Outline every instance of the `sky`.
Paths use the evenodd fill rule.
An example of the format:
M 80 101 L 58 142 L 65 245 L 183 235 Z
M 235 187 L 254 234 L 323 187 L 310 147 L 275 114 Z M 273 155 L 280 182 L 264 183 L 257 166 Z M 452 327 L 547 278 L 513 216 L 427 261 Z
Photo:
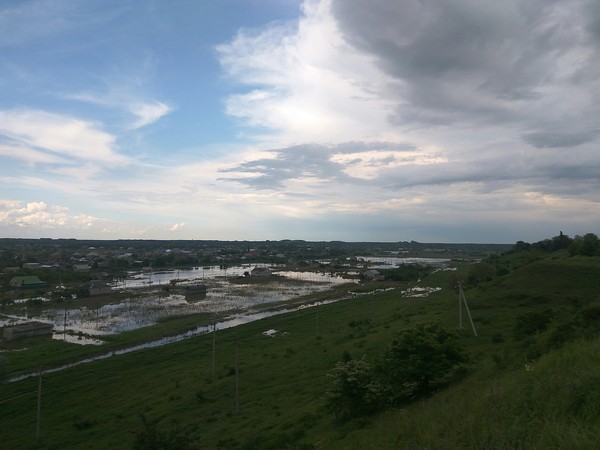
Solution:
M 237 0 L 1 0 L 0 5 L 0 237 L 31 238 L 252 240 L 395 241 L 497 243 L 534 242 L 563 233 L 572 236 L 600 232 L 600 3 L 596 0 Z

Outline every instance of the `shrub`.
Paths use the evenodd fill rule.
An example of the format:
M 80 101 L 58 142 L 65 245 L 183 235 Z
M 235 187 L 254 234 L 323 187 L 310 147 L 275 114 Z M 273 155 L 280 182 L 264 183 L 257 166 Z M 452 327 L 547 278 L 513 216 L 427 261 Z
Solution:
M 538 312 L 532 312 L 521 315 L 517 317 L 514 329 L 514 333 L 517 340 L 521 340 L 528 336 L 531 336 L 546 330 L 554 315 L 553 311 L 549 309 L 545 309 L 544 311 Z
M 456 334 L 446 331 L 437 324 L 421 324 L 414 329 L 406 330 L 399 333 L 386 351 L 378 368 L 381 381 L 389 391 L 390 403 L 395 404 L 421 396 L 430 394 L 446 384 L 464 367 L 468 360 Z
M 382 389 L 375 379 L 370 364 L 363 358 L 359 360 L 351 360 L 344 362 L 338 362 L 334 369 L 328 375 L 333 381 L 333 388 L 326 395 L 326 405 L 329 410 L 333 412 L 337 419 L 341 421 L 367 414 L 377 410 L 381 404 L 381 399 Z

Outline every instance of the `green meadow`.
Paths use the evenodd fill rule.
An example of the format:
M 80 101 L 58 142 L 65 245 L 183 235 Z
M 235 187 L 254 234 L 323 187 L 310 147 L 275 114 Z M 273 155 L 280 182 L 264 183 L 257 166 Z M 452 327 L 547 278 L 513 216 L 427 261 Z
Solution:
M 373 283 L 354 298 L 280 315 L 161 347 L 113 357 L 49 374 L 39 377 L 0 385 L 0 413 L 1 447 L 8 449 L 132 449 L 138 437 L 167 437 L 173 444 L 169 447 L 136 447 L 141 448 L 272 449 L 596 449 L 600 431 L 600 257 L 531 250 L 489 258 L 484 267 L 470 262 L 456 263 L 457 271 L 440 271 L 424 277 L 418 285 L 443 288 L 426 298 L 405 298 L 400 293 L 410 285 L 403 282 Z M 436 393 L 344 421 L 338 421 L 326 407 L 326 392 L 331 389 L 330 371 L 344 358 L 364 359 L 375 364 L 398 332 L 432 322 L 457 333 L 470 361 L 467 370 Z M 10 374 L 46 367 L 85 356 L 91 349 L 43 339 L 27 339 L 24 350 L 2 352 Z M 207 318 L 180 318 L 116 338 L 107 348 L 145 340 L 189 327 Z M 459 297 L 455 281 L 465 280 L 464 292 L 478 333 L 475 337 L 463 308 L 463 329 L 459 329 Z M 263 334 L 268 330 L 277 330 L 273 337 Z

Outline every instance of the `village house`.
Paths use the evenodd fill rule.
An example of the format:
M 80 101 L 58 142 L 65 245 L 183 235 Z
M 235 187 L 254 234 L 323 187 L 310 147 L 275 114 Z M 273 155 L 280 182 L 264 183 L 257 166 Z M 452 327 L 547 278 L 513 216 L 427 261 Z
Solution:
M 94 280 L 84 285 L 88 290 L 90 296 L 103 295 L 112 294 L 112 287 L 109 285 L 100 281 Z
M 366 270 L 361 273 L 362 277 L 368 280 L 377 281 L 382 281 L 384 280 L 384 276 L 382 276 L 380 272 L 374 269 L 368 269 L 370 270 Z
M 10 280 L 9 285 L 16 288 L 21 289 L 31 289 L 46 288 L 48 283 L 39 279 L 37 276 L 15 276 Z

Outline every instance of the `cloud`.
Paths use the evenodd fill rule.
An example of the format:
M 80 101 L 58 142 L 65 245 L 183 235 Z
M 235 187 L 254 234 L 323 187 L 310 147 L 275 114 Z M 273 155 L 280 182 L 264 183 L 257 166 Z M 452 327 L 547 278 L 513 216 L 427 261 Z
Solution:
M 137 95 L 130 92 L 127 88 L 112 86 L 108 93 L 102 94 L 97 94 L 88 92 L 82 93 L 75 93 L 63 94 L 63 98 L 84 102 L 111 108 L 123 110 L 135 117 L 125 128 L 129 130 L 137 129 L 152 124 L 173 111 L 173 107 L 159 101 L 150 101 L 140 100 Z
M 44 202 L 31 202 L 24 204 L 20 201 L 0 200 L 0 228 L 15 227 L 19 228 L 54 229 L 87 229 L 93 227 L 102 220 L 85 214 L 71 214 L 68 208 L 63 206 L 49 206 Z
M 453 125 L 458 126 L 499 125 L 522 134 L 527 142 L 537 146 L 571 147 L 596 138 L 599 132 L 594 118 L 600 113 L 600 106 L 592 100 L 600 91 L 597 80 L 600 73 L 598 37 L 595 32 L 600 10 L 584 0 L 549 2 L 543 0 L 509 1 L 501 4 L 468 0 L 439 1 L 435 0 L 392 2 L 377 0 L 367 2 L 360 0 L 331 0 L 331 10 L 345 39 L 358 49 L 371 55 L 380 69 L 398 81 L 399 90 L 390 94 L 396 99 L 394 123 L 427 126 Z
M 80 119 L 39 110 L 19 109 L 21 110 L 0 110 L 0 138 L 9 143 L 11 147 L 29 148 L 26 152 L 13 154 L 14 158 L 33 161 L 39 156 L 39 162 L 47 162 L 54 157 L 58 157 L 69 160 L 90 161 L 110 166 L 128 163 L 129 159 L 115 151 L 115 137 L 101 129 L 100 124 Z
M 579 131 L 573 132 L 547 131 L 537 132 L 533 132 L 523 135 L 524 140 L 534 146 L 540 148 L 551 147 L 549 148 L 575 147 L 585 143 L 594 141 L 600 132 L 600 130 L 589 130 L 583 132 Z
M 168 228 L 169 231 L 176 232 L 181 230 L 187 225 L 183 222 L 179 223 L 177 223 Z
M 382 222 L 389 220 L 442 226 L 460 222 L 460 216 L 500 232 L 494 222 L 514 223 L 514 214 L 523 218 L 523 224 L 535 222 L 536 218 L 526 210 L 547 208 L 546 223 L 572 220 L 569 205 L 584 202 L 588 211 L 599 211 L 597 179 L 600 175 L 600 157 L 597 152 L 600 106 L 594 99 L 600 95 L 600 27 L 600 9 L 585 0 L 547 2 L 542 0 L 510 1 L 501 5 L 470 0 L 390 2 L 386 0 L 305 0 L 299 20 L 240 32 L 232 41 L 217 48 L 223 69 L 238 89 L 226 100 L 227 112 L 238 119 L 264 152 L 253 156 L 240 155 L 241 162 L 222 167 L 221 180 L 255 190 L 247 199 L 262 208 L 268 198 L 271 214 L 320 218 L 333 214 L 355 214 L 355 218 L 379 214 Z M 532 202 L 532 198 L 558 200 L 551 202 Z M 588 213 L 581 222 L 592 223 Z M 391 212 L 396 207 L 401 220 Z
M 600 116 L 600 105 L 593 100 L 600 92 L 600 48 L 597 30 L 600 11 L 584 0 L 549 2 L 543 0 L 513 1 L 497 4 L 476 2 L 472 0 L 390 2 L 386 0 L 315 0 L 303 2 L 303 16 L 296 22 L 271 25 L 261 30 L 243 30 L 229 43 L 218 47 L 221 64 L 228 76 L 248 89 L 244 92 L 232 94 L 226 101 L 227 112 L 255 130 L 255 136 L 262 142 L 286 145 L 303 142 L 329 142 L 381 140 L 426 141 L 422 131 L 432 129 L 450 133 L 452 127 L 500 130 L 536 147 L 569 147 L 596 140 L 599 132 L 595 117 Z
M 306 144 L 272 150 L 266 153 L 268 157 L 249 161 L 220 170 L 224 173 L 232 173 L 233 175 L 224 179 L 238 182 L 256 188 L 275 189 L 285 187 L 288 182 L 295 180 L 310 180 L 311 184 L 329 186 L 333 183 L 347 184 L 354 183 L 359 185 L 371 180 L 381 178 L 403 166 L 414 166 L 439 164 L 446 161 L 444 156 L 420 149 L 408 144 L 401 144 L 386 142 L 350 142 L 334 145 Z
M 365 140 L 370 136 L 379 137 L 388 129 L 386 118 L 393 110 L 394 103 L 389 101 L 382 91 L 389 79 L 382 71 L 373 65 L 369 56 L 355 51 L 342 39 L 334 18 L 329 14 L 327 2 L 304 2 L 303 17 L 296 23 L 275 23 L 262 30 L 243 30 L 230 42 L 217 47 L 221 64 L 228 77 L 248 88 L 246 92 L 233 94 L 226 99 L 226 112 L 250 126 L 267 130 L 257 134 L 261 141 L 279 145 L 288 145 L 300 142 L 336 142 L 356 139 Z
M 134 129 L 140 128 L 155 122 L 172 111 L 172 107 L 160 102 L 154 102 L 150 103 L 140 103 L 129 106 L 129 111 L 139 118 L 130 127 Z

